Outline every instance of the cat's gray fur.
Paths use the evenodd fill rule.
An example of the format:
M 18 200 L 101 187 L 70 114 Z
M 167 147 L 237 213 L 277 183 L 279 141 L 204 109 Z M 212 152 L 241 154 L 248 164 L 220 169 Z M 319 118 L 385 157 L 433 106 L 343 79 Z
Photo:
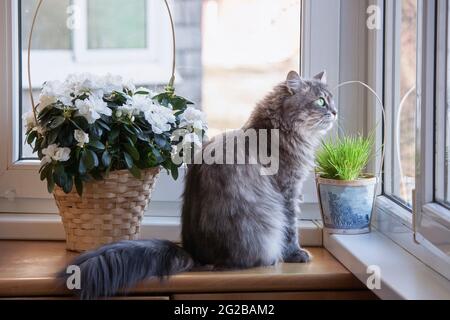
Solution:
M 72 263 L 81 267 L 81 297 L 86 299 L 116 294 L 119 289 L 127 288 L 148 277 L 163 277 L 190 270 L 196 265 L 211 265 L 217 268 L 243 268 L 274 265 L 278 262 L 308 262 L 311 256 L 299 246 L 296 219 L 300 209 L 299 205 L 302 184 L 313 168 L 315 150 L 324 134 L 330 129 L 337 115 L 331 94 L 327 88 L 325 74 L 321 73 L 310 80 L 303 80 L 294 72 L 290 72 L 286 81 L 277 86 L 265 99 L 258 104 L 251 117 L 243 129 L 280 129 L 279 173 L 272 176 L 261 175 L 259 164 L 249 165 L 212 165 L 200 164 L 189 166 L 183 199 L 182 224 L 183 249 L 167 241 L 157 240 L 122 242 L 105 246 L 95 251 L 81 255 Z M 317 106 L 318 98 L 326 99 L 326 107 Z M 211 139 L 209 146 L 221 140 Z

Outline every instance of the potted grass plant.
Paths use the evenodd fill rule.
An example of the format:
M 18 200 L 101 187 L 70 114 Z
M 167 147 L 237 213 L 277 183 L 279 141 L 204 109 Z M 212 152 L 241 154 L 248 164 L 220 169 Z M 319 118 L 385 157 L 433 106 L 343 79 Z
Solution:
M 357 135 L 340 137 L 323 141 L 322 146 L 316 157 L 316 182 L 324 226 L 329 233 L 346 234 L 358 234 L 370 232 L 370 226 L 376 190 L 377 178 L 364 172 L 368 162 L 371 158 L 374 144 L 374 136 L 365 137 Z

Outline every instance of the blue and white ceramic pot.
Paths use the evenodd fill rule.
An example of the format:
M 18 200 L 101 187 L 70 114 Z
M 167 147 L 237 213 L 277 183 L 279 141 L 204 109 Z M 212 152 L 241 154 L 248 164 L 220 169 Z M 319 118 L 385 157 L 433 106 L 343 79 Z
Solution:
M 347 181 L 327 179 L 316 177 L 317 186 L 323 221 L 325 230 L 330 233 L 339 234 L 360 234 L 370 232 L 370 227 L 374 203 L 377 181 L 375 177 L 362 178 L 354 181 Z

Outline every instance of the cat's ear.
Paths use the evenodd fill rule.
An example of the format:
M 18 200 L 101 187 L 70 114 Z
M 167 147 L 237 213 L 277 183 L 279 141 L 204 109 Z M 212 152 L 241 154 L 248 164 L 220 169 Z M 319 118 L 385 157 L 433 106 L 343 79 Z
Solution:
M 323 83 L 323 84 L 327 84 L 327 75 L 326 71 L 323 71 L 321 72 L 315 76 L 314 77 L 313 79 L 317 80 Z
M 286 85 L 288 90 L 292 95 L 301 88 L 302 82 L 302 80 L 298 73 L 295 71 L 290 71 L 287 77 L 286 81 Z

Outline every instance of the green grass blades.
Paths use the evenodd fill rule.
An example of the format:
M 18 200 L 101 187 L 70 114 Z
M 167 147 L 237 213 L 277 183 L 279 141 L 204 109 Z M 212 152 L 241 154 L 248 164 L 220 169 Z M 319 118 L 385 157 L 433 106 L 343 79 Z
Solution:
M 317 154 L 316 159 L 316 171 L 322 178 L 350 181 L 355 180 L 361 177 L 366 166 L 371 157 L 374 144 L 374 136 L 365 137 L 359 136 L 346 136 L 322 141 L 322 147 Z

